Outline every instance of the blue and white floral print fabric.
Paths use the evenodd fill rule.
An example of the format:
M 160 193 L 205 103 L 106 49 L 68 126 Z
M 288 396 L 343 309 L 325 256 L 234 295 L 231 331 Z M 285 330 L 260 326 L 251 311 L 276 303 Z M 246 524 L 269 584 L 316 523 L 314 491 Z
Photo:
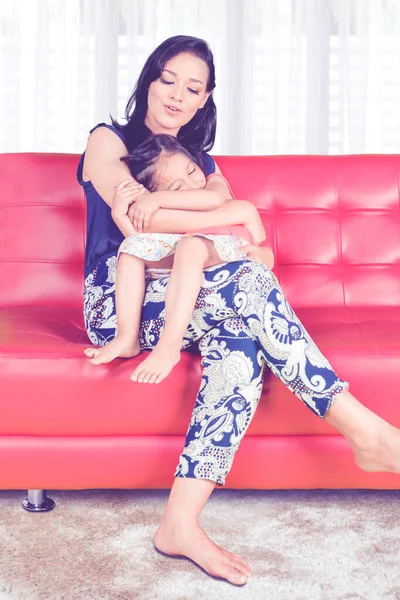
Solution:
M 318 349 L 289 305 L 274 274 L 262 264 L 245 260 L 212 267 L 204 271 L 204 279 L 183 344 L 184 349 L 196 344 L 202 356 L 203 371 L 201 384 L 187 433 L 185 445 L 175 475 L 213 480 L 222 486 L 231 467 L 235 453 L 254 415 L 262 390 L 263 371 L 266 366 L 307 406 L 322 419 L 335 398 L 348 384 L 338 377 L 327 360 Z M 90 340 L 94 345 L 104 345 L 114 337 L 116 332 L 115 303 L 115 276 L 117 260 L 116 256 L 106 257 L 85 280 L 84 309 L 85 322 Z M 164 325 L 165 311 L 165 294 L 170 272 L 160 272 L 148 283 L 143 307 L 140 340 L 142 350 L 151 350 L 156 344 Z

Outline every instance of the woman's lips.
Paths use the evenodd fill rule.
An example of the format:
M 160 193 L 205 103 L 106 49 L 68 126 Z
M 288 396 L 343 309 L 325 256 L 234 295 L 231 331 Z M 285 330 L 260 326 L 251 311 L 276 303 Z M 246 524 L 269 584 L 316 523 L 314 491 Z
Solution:
M 173 109 L 175 108 L 168 105 L 165 105 L 165 109 L 167 113 L 167 114 L 175 116 L 181 113 L 181 110 L 179 109 Z

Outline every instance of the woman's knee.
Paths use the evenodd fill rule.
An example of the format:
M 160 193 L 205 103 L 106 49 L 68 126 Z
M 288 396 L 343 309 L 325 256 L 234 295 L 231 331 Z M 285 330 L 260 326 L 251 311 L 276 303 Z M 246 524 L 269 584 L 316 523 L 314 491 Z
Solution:
M 238 276 L 239 280 L 244 279 L 248 288 L 248 278 L 253 285 L 249 287 L 254 291 L 258 290 L 260 291 L 264 290 L 265 291 L 270 290 L 271 288 L 279 286 L 278 280 L 269 268 L 264 264 L 249 260 L 243 262 L 239 268 Z

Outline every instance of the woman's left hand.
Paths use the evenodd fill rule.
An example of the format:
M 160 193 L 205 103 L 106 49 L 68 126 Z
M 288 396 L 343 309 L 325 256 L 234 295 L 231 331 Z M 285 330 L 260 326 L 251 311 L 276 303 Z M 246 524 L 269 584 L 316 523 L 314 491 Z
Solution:
M 159 203 L 150 191 L 145 190 L 129 208 L 128 215 L 136 231 L 141 232 L 145 231 L 149 223 L 151 218 L 160 207 Z
M 267 266 L 271 270 L 273 269 L 275 262 L 273 251 L 270 247 L 262 246 L 251 245 L 241 246 L 241 250 L 246 254 L 249 259 L 263 264 Z

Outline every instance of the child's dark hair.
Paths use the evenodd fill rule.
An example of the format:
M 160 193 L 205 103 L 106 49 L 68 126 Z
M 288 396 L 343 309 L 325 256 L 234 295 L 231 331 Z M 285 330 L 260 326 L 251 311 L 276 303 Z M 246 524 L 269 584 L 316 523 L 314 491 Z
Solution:
M 142 70 L 133 93 L 127 103 L 125 113 L 126 124 L 122 125 L 112 118 L 113 125 L 121 131 L 125 138 L 127 147 L 129 152 L 135 149 L 151 132 L 144 123 L 148 107 L 147 100 L 149 87 L 151 83 L 159 78 L 167 61 L 182 53 L 189 53 L 203 60 L 208 66 L 209 74 L 206 86 L 206 91 L 211 93 L 204 107 L 198 110 L 194 117 L 178 131 L 178 137 L 182 144 L 195 156 L 200 160 L 201 152 L 210 151 L 214 144 L 216 131 L 216 107 L 214 103 L 212 92 L 215 87 L 215 70 L 212 52 L 206 41 L 196 37 L 183 35 L 177 35 L 166 40 L 157 47 L 148 58 Z
M 157 134 L 151 135 L 132 152 L 128 155 L 119 159 L 127 164 L 133 177 L 151 192 L 155 191 L 156 187 L 155 176 L 155 165 L 162 153 L 169 154 L 182 153 L 199 166 L 197 161 L 175 137 L 167 134 Z

